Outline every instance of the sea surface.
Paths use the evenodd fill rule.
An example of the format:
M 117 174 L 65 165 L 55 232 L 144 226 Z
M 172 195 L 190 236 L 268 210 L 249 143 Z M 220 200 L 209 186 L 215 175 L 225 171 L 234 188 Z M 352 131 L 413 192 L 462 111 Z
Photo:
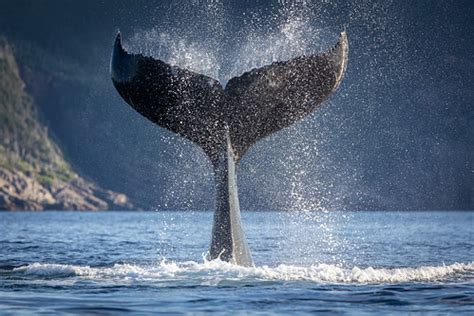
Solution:
M 162 313 L 167 314 L 229 314 L 386 314 L 427 314 L 474 315 L 474 212 L 440 211 L 408 212 L 242 212 L 244 224 L 256 267 L 246 268 L 219 261 L 208 262 L 204 258 L 211 238 L 212 212 L 0 212 L 0 315 L 33 314 L 105 315 Z

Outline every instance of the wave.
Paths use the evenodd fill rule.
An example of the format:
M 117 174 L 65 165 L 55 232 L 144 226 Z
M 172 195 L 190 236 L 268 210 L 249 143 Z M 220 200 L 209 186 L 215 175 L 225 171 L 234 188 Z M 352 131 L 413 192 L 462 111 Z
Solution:
M 108 267 L 97 267 L 41 263 L 35 263 L 13 269 L 13 273 L 20 273 L 26 276 L 54 278 L 76 277 L 99 281 L 113 280 L 115 282 L 122 280 L 126 282 L 133 281 L 154 281 L 158 282 L 177 281 L 198 281 L 204 285 L 216 285 L 224 281 L 309 281 L 319 283 L 356 284 L 376 284 L 418 282 L 432 282 L 441 281 L 451 278 L 457 278 L 472 277 L 474 273 L 474 262 L 468 263 L 457 263 L 439 266 L 425 266 L 410 268 L 375 268 L 371 267 L 363 268 L 359 267 L 345 268 L 329 264 L 318 264 L 307 267 L 281 264 L 275 267 L 264 266 L 258 267 L 242 267 L 218 260 L 204 262 L 200 263 L 192 261 L 182 262 L 173 262 L 164 260 L 157 265 L 143 266 L 128 264 L 118 264 Z

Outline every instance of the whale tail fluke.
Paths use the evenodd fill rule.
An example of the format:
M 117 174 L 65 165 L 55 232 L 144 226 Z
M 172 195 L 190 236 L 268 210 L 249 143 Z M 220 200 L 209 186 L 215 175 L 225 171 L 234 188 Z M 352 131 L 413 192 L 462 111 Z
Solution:
M 231 143 L 229 129 L 225 129 L 226 143 L 221 146 L 219 152 L 219 158 L 214 170 L 216 189 L 216 211 L 214 214 L 214 223 L 212 231 L 212 238 L 208 258 L 213 259 L 219 258 L 242 266 L 252 266 L 253 262 L 250 250 L 247 243 L 241 220 L 237 183 L 236 168 L 236 159 L 234 150 Z
M 111 72 L 113 83 L 123 99 L 141 114 L 153 122 L 192 141 L 202 147 L 213 163 L 217 162 L 219 144 L 225 143 L 225 128 L 229 128 L 231 142 L 238 160 L 242 157 L 249 147 L 258 140 L 290 125 L 310 113 L 339 86 L 347 64 L 348 44 L 346 32 L 342 32 L 337 43 L 330 51 L 321 54 L 299 57 L 283 62 L 276 62 L 270 65 L 252 70 L 230 80 L 224 89 L 218 81 L 210 77 L 171 65 L 159 60 L 138 54 L 130 54 L 123 48 L 120 33 L 116 37 L 111 63 Z
M 216 179 L 216 208 L 210 254 L 211 258 L 217 258 L 222 252 L 222 258 L 246 266 L 251 259 L 241 226 L 235 178 L 235 166 L 253 143 L 301 119 L 310 113 L 330 95 L 339 85 L 346 69 L 348 54 L 348 42 L 346 33 L 342 32 L 336 45 L 329 51 L 321 54 L 304 56 L 254 69 L 230 80 L 224 88 L 218 81 L 210 77 L 171 65 L 153 58 L 127 52 L 123 47 L 120 33 L 116 36 L 111 62 L 111 74 L 113 83 L 122 98 L 138 112 L 156 124 L 182 136 L 199 145 L 209 157 L 213 165 Z
M 198 144 L 214 162 L 218 158 L 216 144 L 224 141 L 223 129 L 225 124 L 220 118 L 220 108 L 224 98 L 223 89 L 219 82 L 215 79 L 173 66 L 159 60 L 137 54 L 130 54 L 123 48 L 120 33 L 116 37 L 111 63 L 111 70 L 112 80 L 117 90 L 124 100 L 138 112 L 153 122 Z

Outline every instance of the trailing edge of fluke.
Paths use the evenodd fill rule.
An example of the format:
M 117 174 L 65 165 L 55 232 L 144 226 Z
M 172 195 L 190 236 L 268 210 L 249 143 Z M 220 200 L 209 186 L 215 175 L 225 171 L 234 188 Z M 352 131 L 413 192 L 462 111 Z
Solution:
M 301 119 L 310 113 L 337 89 L 344 75 L 348 59 L 348 41 L 346 32 L 342 32 L 336 45 L 326 53 L 299 57 L 251 70 L 238 77 L 232 78 L 224 88 L 216 79 L 168 64 L 160 60 L 138 54 L 130 54 L 123 47 L 120 33 L 118 33 L 114 45 L 111 62 L 111 74 L 113 83 L 122 98 L 139 113 L 160 126 L 178 134 L 199 145 L 209 157 L 214 167 L 216 186 L 216 207 L 214 217 L 213 233 L 209 255 L 210 260 L 218 258 L 246 266 L 254 265 L 241 223 L 236 181 L 236 168 L 241 158 L 253 143 Z

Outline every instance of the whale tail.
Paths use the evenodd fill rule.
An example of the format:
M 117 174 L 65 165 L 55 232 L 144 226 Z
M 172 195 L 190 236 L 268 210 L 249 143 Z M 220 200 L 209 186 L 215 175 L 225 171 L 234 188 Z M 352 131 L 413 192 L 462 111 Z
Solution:
M 123 48 L 120 33 L 116 37 L 111 60 L 111 74 L 113 83 L 122 98 L 138 112 L 156 124 L 178 134 L 199 145 L 209 157 L 214 167 L 216 186 L 216 208 L 214 219 L 213 233 L 209 256 L 212 260 L 218 257 L 224 260 L 234 262 L 241 265 L 252 265 L 252 261 L 242 228 L 238 201 L 235 170 L 236 166 L 249 147 L 257 141 L 301 119 L 310 113 L 336 90 L 342 79 L 346 68 L 348 56 L 348 42 L 346 33 L 342 32 L 336 45 L 326 53 L 299 57 L 252 70 L 230 80 L 224 88 L 218 81 L 210 77 L 171 65 L 159 60 L 138 54 L 130 54 Z

